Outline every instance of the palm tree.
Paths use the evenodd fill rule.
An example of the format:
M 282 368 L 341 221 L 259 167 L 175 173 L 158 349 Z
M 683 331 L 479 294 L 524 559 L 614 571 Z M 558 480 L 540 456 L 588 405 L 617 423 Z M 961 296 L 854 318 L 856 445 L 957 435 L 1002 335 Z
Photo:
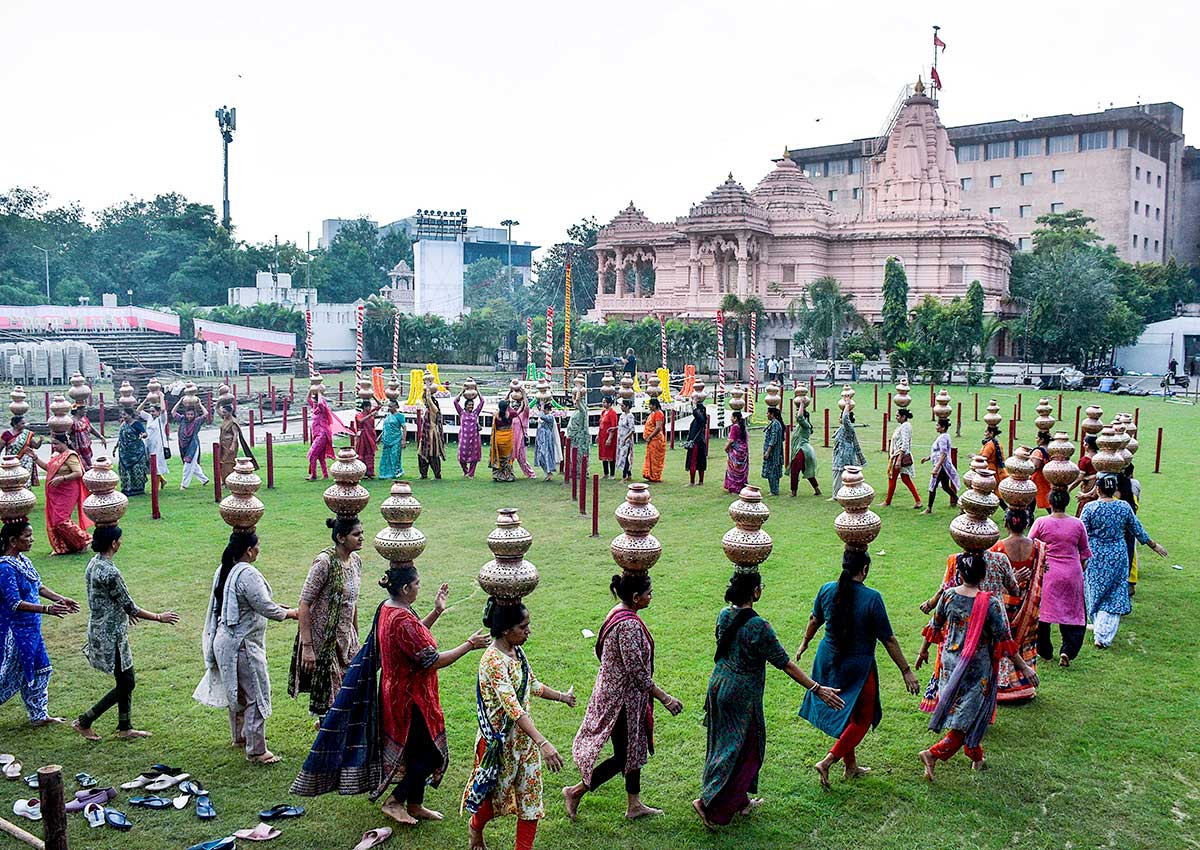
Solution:
M 720 308 L 726 316 L 733 316 L 736 320 L 738 367 L 738 381 L 743 380 L 743 362 L 744 356 L 743 331 L 748 333 L 751 315 L 756 316 L 761 319 L 765 313 L 765 306 L 762 301 L 755 296 L 750 296 L 743 300 L 733 293 L 727 293 L 722 300 Z
M 180 334 L 182 339 L 190 341 L 194 338 L 194 331 L 193 320 L 207 315 L 208 309 L 192 302 L 184 302 L 173 305 L 171 309 L 180 319 Z
M 852 303 L 854 296 L 843 292 L 837 279 L 831 276 L 823 276 L 809 284 L 808 291 L 798 299 L 793 299 L 788 306 L 789 317 L 794 321 L 798 320 L 805 335 L 811 342 L 824 341 L 828 360 L 836 359 L 837 344 L 845 330 L 860 328 L 866 325 L 866 321 Z

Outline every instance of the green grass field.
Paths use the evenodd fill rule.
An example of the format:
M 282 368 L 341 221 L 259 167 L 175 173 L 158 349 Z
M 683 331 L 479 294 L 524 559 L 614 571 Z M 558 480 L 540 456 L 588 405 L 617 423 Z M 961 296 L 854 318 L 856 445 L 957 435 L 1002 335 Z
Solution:
M 985 742 L 992 770 L 975 774 L 961 756 L 940 769 L 936 786 L 924 783 L 916 753 L 935 739 L 884 652 L 879 652 L 884 721 L 860 747 L 859 761 L 875 770 L 864 780 L 822 791 L 811 768 L 832 742 L 796 716 L 803 691 L 778 671 L 769 671 L 766 701 L 768 749 L 760 787 L 768 804 L 718 835 L 706 833 L 691 810 L 704 759 L 703 698 L 712 663 L 713 625 L 731 569 L 720 548 L 731 497 L 720 489 L 725 460 L 718 440 L 711 446 L 709 479 L 703 489 L 687 489 L 681 447 L 668 454 L 666 482 L 653 488 L 664 555 L 654 570 L 655 600 L 645 617 L 657 640 L 657 681 L 685 702 L 680 717 L 660 713 L 656 754 L 643 773 L 645 800 L 666 810 L 663 817 L 628 824 L 619 780 L 586 797 L 576 824 L 565 819 L 559 788 L 579 780 L 573 765 L 546 779 L 546 814 L 537 841 L 542 848 L 760 848 L 764 847 L 985 848 L 1200 848 L 1200 757 L 1197 753 L 1197 553 L 1197 410 L 1156 400 L 1067 395 L 1063 414 L 1070 431 L 1076 404 L 1098 401 L 1110 415 L 1140 405 L 1142 522 L 1171 552 L 1165 562 L 1143 548 L 1139 593 L 1111 651 L 1086 646 L 1070 670 L 1042 664 L 1039 696 L 1030 705 L 1003 708 Z M 19 697 L 0 708 L 0 750 L 16 752 L 29 772 L 46 763 L 62 764 L 70 792 L 81 769 L 117 786 L 157 761 L 177 765 L 200 778 L 211 792 L 220 817 L 204 824 L 190 811 L 147 811 L 116 802 L 136 823 L 132 831 L 88 830 L 81 816 L 72 816 L 70 842 L 77 848 L 181 848 L 255 825 L 257 810 L 282 802 L 303 803 L 308 815 L 282 824 L 276 847 L 350 849 L 365 829 L 389 823 L 365 797 L 295 800 L 286 794 L 314 736 L 305 705 L 285 696 L 295 623 L 270 624 L 267 641 L 275 693 L 267 740 L 286 761 L 271 767 L 253 766 L 228 745 L 227 717 L 190 699 L 202 671 L 200 639 L 204 608 L 227 531 L 205 486 L 179 493 L 177 458 L 159 522 L 150 521 L 148 498 L 135 498 L 124 521 L 124 544 L 118 559 L 136 602 L 152 610 L 176 609 L 184 618 L 176 628 L 143 622 L 131 635 L 138 679 L 133 720 L 155 737 L 134 743 L 114 740 L 115 710 L 95 724 L 105 740 L 91 745 L 65 727 L 29 731 Z M 434 629 L 443 646 L 454 646 L 478 626 L 484 600 L 473 579 L 489 555 L 484 542 L 499 507 L 516 506 L 535 540 L 529 556 L 541 573 L 541 585 L 529 600 L 534 634 L 526 647 L 536 673 L 555 689 L 575 685 L 578 707 L 534 701 L 535 722 L 566 755 L 593 683 L 596 661 L 584 628 L 596 630 L 610 605 L 608 541 L 619 531 L 612 516 L 625 488 L 606 481 L 601 488 L 601 534 L 596 540 L 563 485 L 528 480 L 508 485 L 463 480 L 451 458 L 443 482 L 415 482 L 428 547 L 419 562 L 428 606 L 438 581 L 451 584 L 451 608 Z M 758 608 L 791 649 L 798 645 L 817 588 L 839 574 L 841 544 L 831 527 L 839 506 L 811 496 L 802 481 L 801 497 L 769 499 L 774 553 L 764 566 L 765 595 Z M 944 493 L 933 517 L 920 516 L 901 498 L 883 510 L 881 492 L 874 507 L 884 519 L 869 582 L 882 592 L 909 660 L 915 657 L 925 619 L 916 608 L 939 583 L 951 542 Z M 259 492 L 266 506 L 259 563 L 280 601 L 294 605 L 313 554 L 328 543 L 320 485 L 303 482 L 303 449 L 293 443 L 276 453 L 276 490 Z M 457 813 L 474 733 L 475 654 L 440 674 L 453 760 L 443 783 L 426 801 L 447 814 L 445 822 L 397 832 L 391 847 L 465 848 L 467 823 Z M 82 658 L 86 614 L 44 624 L 55 672 L 50 691 L 51 713 L 76 716 L 112 684 Z M 50 558 L 38 514 L 33 559 L 49 587 L 83 601 L 85 556 Z M 882 490 L 885 464 L 871 385 L 859 386 L 857 410 L 870 483 Z M 384 562 L 367 545 L 360 621 L 365 630 L 382 592 L 374 585 Z M 971 397 L 962 387 L 950 389 L 967 413 L 959 445 L 961 469 L 983 426 L 971 420 Z M 913 388 L 918 458 L 935 435 L 924 405 L 925 386 Z M 384 525 L 377 511 L 388 484 L 376 481 L 363 519 L 370 537 Z M 513 819 L 489 827 L 490 847 L 512 847 Z M 1035 396 L 1026 392 L 1019 439 L 1032 440 Z M 1163 474 L 1152 474 L 1156 428 L 1164 427 Z M 815 443 L 826 489 L 829 457 L 818 425 Z M 0 782 L 6 814 L 25 786 Z M 761 430 L 752 433 L 752 483 L 758 483 Z M 1016 392 L 984 392 L 997 398 L 1008 422 Z M 415 479 L 416 453 L 409 447 L 404 465 Z M 836 396 L 822 389 L 815 418 Z

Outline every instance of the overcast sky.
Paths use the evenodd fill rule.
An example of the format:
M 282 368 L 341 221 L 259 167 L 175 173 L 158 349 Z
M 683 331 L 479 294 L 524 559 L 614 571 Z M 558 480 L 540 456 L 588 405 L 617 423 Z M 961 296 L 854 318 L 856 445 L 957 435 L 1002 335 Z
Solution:
M 607 222 L 631 199 L 655 220 L 669 220 L 700 200 L 730 172 L 751 189 L 784 148 L 840 142 L 877 133 L 903 84 L 929 69 L 932 23 L 943 27 L 941 116 L 947 125 L 1095 110 L 1099 107 L 1171 100 L 1184 107 L 1188 131 L 1200 102 L 1194 39 L 1200 15 L 1183 2 L 991 3 L 916 4 L 613 0 L 601 2 L 310 2 L 306 0 L 211 0 L 205 3 L 2 0 L 0 4 L 0 187 L 38 185 L 60 203 L 76 199 L 90 209 L 171 190 L 221 209 L 221 146 L 213 110 L 225 103 L 238 108 L 238 131 L 231 149 L 231 213 L 241 239 L 317 241 L 321 219 L 365 214 L 382 223 L 409 215 L 419 207 L 467 209 L 472 224 L 495 225 L 507 216 L 521 220 L 513 238 L 545 245 L 564 237 L 565 226 L 588 214 Z

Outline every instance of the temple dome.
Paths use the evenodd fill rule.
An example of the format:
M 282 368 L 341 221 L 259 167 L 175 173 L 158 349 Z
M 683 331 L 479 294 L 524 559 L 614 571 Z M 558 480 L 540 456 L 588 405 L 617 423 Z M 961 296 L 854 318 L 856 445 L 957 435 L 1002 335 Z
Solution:
M 751 193 L 752 199 L 770 214 L 785 211 L 805 211 L 815 215 L 834 215 L 834 209 L 819 193 L 797 163 L 792 159 L 786 155 L 776 163 L 776 167 L 764 177 Z
M 877 177 L 871 188 L 874 214 L 908 213 L 941 215 L 956 214 L 959 209 L 959 183 L 955 152 L 949 141 L 947 132 L 938 115 L 935 101 L 925 95 L 923 86 L 919 85 L 901 108 L 888 135 L 887 147 Z
M 765 225 L 766 217 L 764 210 L 757 204 L 751 195 L 730 173 L 726 180 L 715 188 L 702 203 L 692 207 L 689 213 L 690 219 L 721 218 L 742 218 L 748 223 Z
M 614 228 L 626 228 L 624 229 L 650 227 L 654 225 L 640 209 L 636 208 L 632 200 L 631 200 L 628 206 L 617 215 L 607 226 Z

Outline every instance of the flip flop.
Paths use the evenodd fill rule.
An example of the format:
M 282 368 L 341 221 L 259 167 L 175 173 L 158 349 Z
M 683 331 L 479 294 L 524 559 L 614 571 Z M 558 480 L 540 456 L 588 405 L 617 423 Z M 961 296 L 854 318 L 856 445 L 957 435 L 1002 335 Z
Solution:
M 104 807 L 95 803 L 89 803 L 83 810 L 84 815 L 89 827 L 94 828 L 103 826 L 105 819 L 105 811 Z
M 40 802 L 38 798 L 20 799 L 14 802 L 12 810 L 14 814 L 35 821 L 41 820 L 42 816 L 40 806 Z
M 128 801 L 130 805 L 143 807 L 151 809 L 164 809 L 172 806 L 172 801 L 168 798 L 157 796 L 140 796 L 130 798 Z
M 36 790 L 39 786 L 39 781 L 38 774 L 34 773 L 24 777 L 23 782 L 29 787 Z
M 208 795 L 201 795 L 196 798 L 196 813 L 199 818 L 203 820 L 215 819 L 216 815 L 216 811 Z
M 20 761 L 13 760 L 4 767 L 4 775 L 10 780 L 15 780 L 20 778 L 23 766 Z
M 234 835 L 236 838 L 250 841 L 265 841 L 274 839 L 281 835 L 281 831 L 265 823 L 260 822 L 257 826 L 252 829 L 244 829 L 235 831 Z
M 282 818 L 296 818 L 304 815 L 306 809 L 302 806 L 295 806 L 284 804 L 279 804 L 270 809 L 260 811 L 259 816 L 260 820 L 265 821 Z
M 0 767 L 4 767 L 11 763 L 15 760 L 15 755 L 8 753 L 0 753 Z
M 234 836 L 227 836 L 227 837 L 207 842 L 200 843 L 187 848 L 187 850 L 234 850 L 236 842 Z
M 194 780 L 186 780 L 179 784 L 178 789 L 181 793 L 194 796 L 201 796 L 209 793 L 203 789 L 202 784 Z
M 121 831 L 127 831 L 131 829 L 133 824 L 124 813 L 113 809 L 104 809 L 104 816 L 107 825 Z
M 378 846 L 389 840 L 394 831 L 389 827 L 383 827 L 369 830 L 363 834 L 362 839 L 352 850 L 367 850 Z
M 134 790 L 144 788 L 160 778 L 162 774 L 156 771 L 150 771 L 141 774 L 135 779 L 125 783 L 120 786 L 122 790 Z
M 80 787 L 85 789 L 94 787 L 98 784 L 98 780 L 93 777 L 89 774 L 81 772 L 76 774 L 75 778 Z
M 176 775 L 164 774 L 161 777 L 145 786 L 146 790 L 152 792 L 156 792 L 166 790 L 176 785 L 181 782 L 190 778 L 190 774 L 186 773 L 180 773 Z
M 172 799 L 172 805 L 177 810 L 181 810 L 187 807 L 191 799 L 191 795 L 184 793 Z
M 176 775 L 183 772 L 178 768 L 172 767 L 161 763 L 157 763 L 152 765 L 151 771 L 146 774 L 169 775 Z

